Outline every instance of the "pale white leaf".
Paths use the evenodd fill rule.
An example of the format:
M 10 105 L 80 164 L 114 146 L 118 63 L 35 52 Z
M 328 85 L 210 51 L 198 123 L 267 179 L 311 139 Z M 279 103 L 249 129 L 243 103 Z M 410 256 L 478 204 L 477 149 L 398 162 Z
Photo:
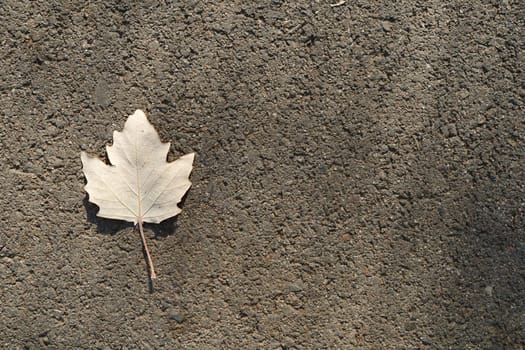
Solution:
M 144 222 L 157 223 L 178 214 L 181 210 L 177 205 L 191 185 L 189 178 L 195 153 L 188 154 L 171 163 L 166 161 L 170 143 L 162 143 L 159 136 L 154 128 L 147 119 L 143 111 L 137 110 L 134 114 L 128 117 L 122 132 L 115 131 L 113 135 L 113 146 L 107 146 L 107 153 L 111 166 L 97 158 L 89 156 L 84 152 L 80 153 L 83 166 L 83 171 L 87 180 L 85 188 L 89 195 L 89 201 L 97 205 L 100 209 L 96 216 L 107 218 L 125 220 L 135 224 Z

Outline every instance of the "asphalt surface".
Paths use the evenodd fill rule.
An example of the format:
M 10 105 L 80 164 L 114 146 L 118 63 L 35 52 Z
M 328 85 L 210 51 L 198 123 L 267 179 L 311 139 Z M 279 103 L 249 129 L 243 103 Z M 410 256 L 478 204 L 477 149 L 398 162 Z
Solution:
M 275 0 L 247 2 L 65 1 L 28 2 L 3 0 L 0 4 L 0 204 L 2 209 L 0 237 L 0 349 L 523 349 L 525 345 L 525 234 L 524 111 L 525 85 L 524 4 L 520 1 L 324 1 L 292 2 Z M 178 218 L 145 227 L 158 278 L 149 284 L 139 236 L 130 224 L 96 218 L 97 208 L 87 202 L 80 159 L 81 149 L 104 158 L 114 130 L 121 130 L 128 115 L 142 108 L 165 142 L 172 141 L 169 161 L 189 152 L 197 152 L 191 187 Z

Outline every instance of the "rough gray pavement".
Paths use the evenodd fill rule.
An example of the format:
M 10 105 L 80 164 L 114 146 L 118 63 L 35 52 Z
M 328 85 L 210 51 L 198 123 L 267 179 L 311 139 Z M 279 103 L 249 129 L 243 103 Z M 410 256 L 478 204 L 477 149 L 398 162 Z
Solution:
M 525 345 L 525 123 L 524 110 L 525 84 L 524 5 L 522 1 L 291 1 L 89 1 L 0 2 L 0 202 L 2 209 L 0 239 L 0 349 L 523 349 Z M 128 114 L 143 108 L 165 141 L 172 141 L 169 160 L 191 151 L 197 152 L 192 187 L 177 219 L 145 227 L 158 275 L 151 294 L 139 237 L 130 224 L 95 218 L 97 208 L 87 203 L 80 160 L 81 149 L 104 157 L 104 147 L 111 142 L 113 130 L 121 130 Z

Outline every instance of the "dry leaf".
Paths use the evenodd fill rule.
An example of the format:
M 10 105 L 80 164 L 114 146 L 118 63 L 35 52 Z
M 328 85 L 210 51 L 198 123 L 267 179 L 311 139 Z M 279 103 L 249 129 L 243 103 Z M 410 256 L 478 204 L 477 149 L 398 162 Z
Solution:
M 162 143 L 159 136 L 142 111 L 138 109 L 133 115 L 129 116 L 122 132 L 115 131 L 113 136 L 114 142 L 112 146 L 107 146 L 107 154 L 111 165 L 106 164 L 98 158 L 90 157 L 85 152 L 81 152 L 81 158 L 83 165 L 83 171 L 87 180 L 85 188 L 89 195 L 89 201 L 97 205 L 100 209 L 97 216 L 128 221 L 139 225 L 144 248 L 148 257 L 151 278 L 155 278 L 155 273 L 143 232 L 143 222 L 158 223 L 178 214 L 181 210 L 177 205 L 191 185 L 189 178 L 195 153 L 188 154 L 171 163 L 166 162 L 167 154 L 171 143 Z

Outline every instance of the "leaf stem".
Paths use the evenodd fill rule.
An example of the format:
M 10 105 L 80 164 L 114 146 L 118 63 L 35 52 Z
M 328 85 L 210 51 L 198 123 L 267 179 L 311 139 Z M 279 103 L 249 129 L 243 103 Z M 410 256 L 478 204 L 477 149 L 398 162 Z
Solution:
M 142 220 L 138 220 L 139 228 L 143 247 L 147 257 L 147 259 L 149 270 L 150 278 L 155 280 L 156 276 L 152 260 L 147 244 L 145 238 L 143 230 L 143 225 Z

